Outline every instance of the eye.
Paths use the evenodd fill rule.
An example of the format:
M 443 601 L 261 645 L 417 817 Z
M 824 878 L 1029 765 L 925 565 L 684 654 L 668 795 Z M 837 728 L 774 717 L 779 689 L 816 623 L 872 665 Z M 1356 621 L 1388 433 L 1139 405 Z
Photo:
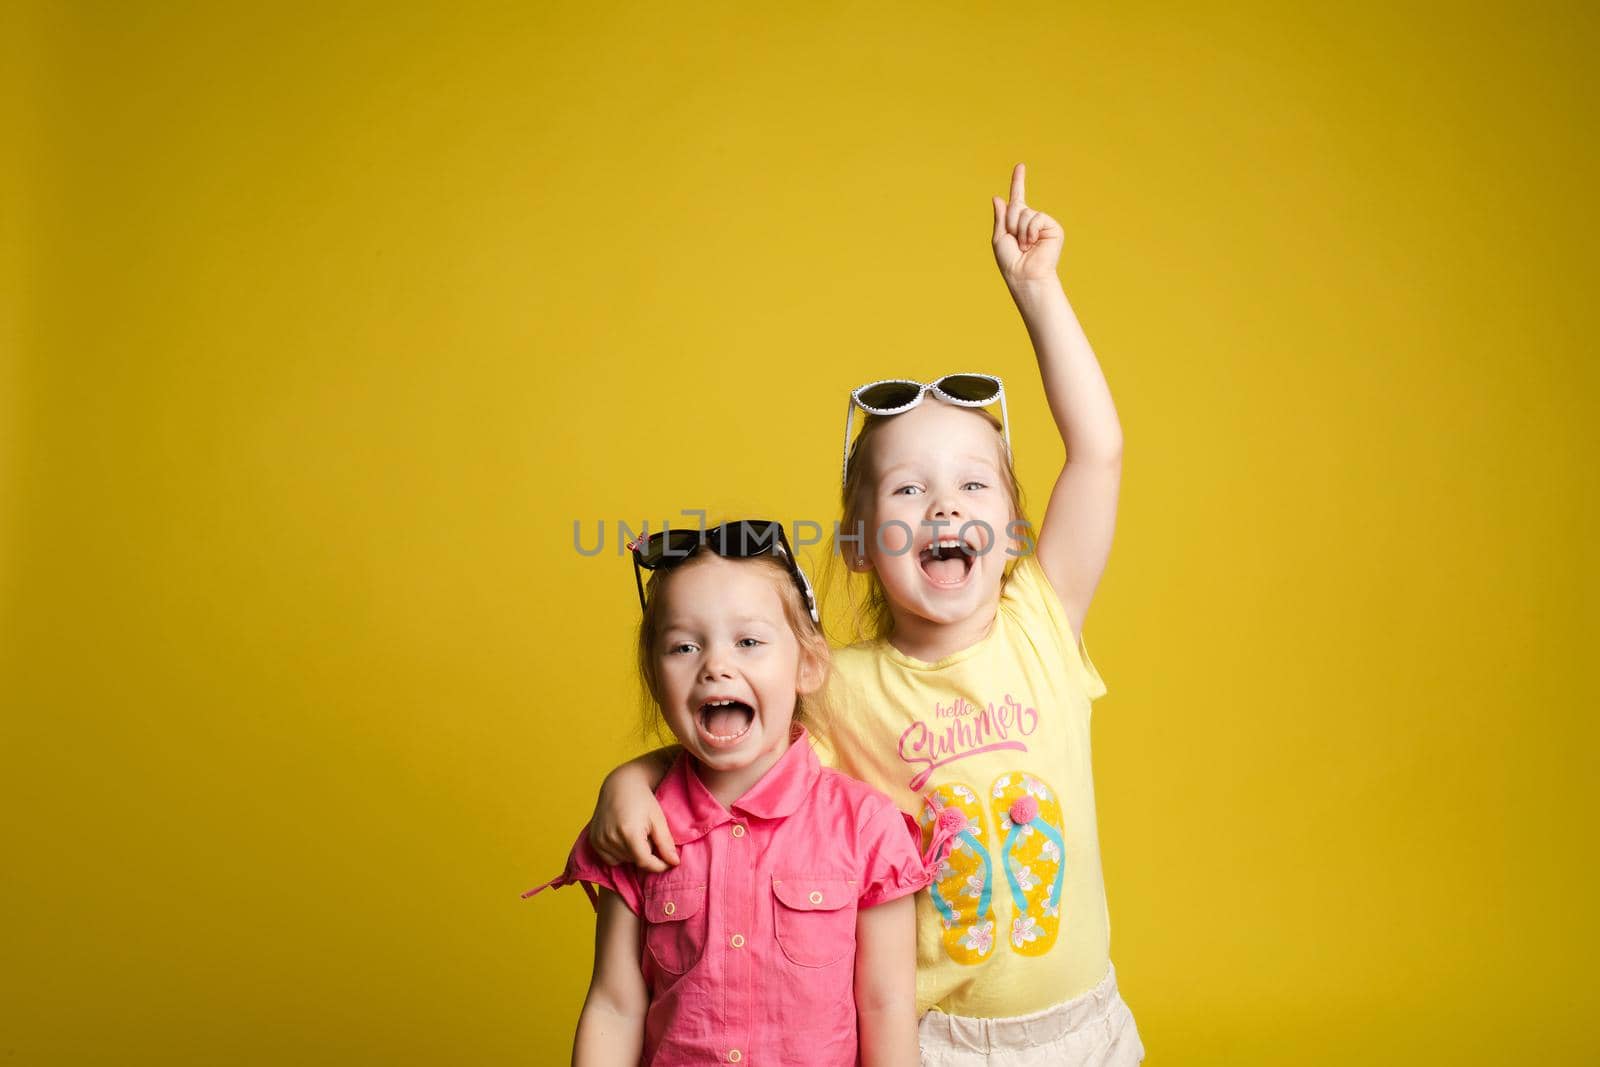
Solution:
M 667 650 L 667 655 L 681 655 L 691 653 L 697 649 L 694 644 L 687 642 L 680 642 L 669 647 Z
M 923 491 L 921 487 L 916 485 L 907 485 L 894 490 L 891 495 L 912 495 L 919 494 Z
M 969 481 L 960 486 L 964 490 L 980 490 L 988 488 L 985 483 L 978 481 Z
M 745 637 L 736 642 L 737 647 L 746 648 L 760 647 L 764 642 L 759 639 L 752 637 Z

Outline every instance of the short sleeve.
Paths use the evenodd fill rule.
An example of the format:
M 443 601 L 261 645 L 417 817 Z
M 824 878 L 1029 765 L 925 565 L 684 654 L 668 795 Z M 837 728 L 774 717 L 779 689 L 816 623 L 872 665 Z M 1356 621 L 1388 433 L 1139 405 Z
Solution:
M 569 885 L 582 884 L 602 887 L 615 892 L 633 913 L 641 914 L 643 898 L 636 871 L 631 865 L 613 865 L 605 863 L 596 856 L 588 840 L 589 826 L 585 824 L 570 852 L 565 870 L 560 876 L 523 894 L 525 898 L 536 894 L 546 888 L 558 888 Z M 594 893 L 589 891 L 591 902 L 598 909 L 598 903 Z
M 1015 566 L 1002 597 L 1011 601 L 1010 607 L 1020 623 L 1026 628 L 1043 623 L 1056 640 L 1068 670 L 1091 702 L 1106 694 L 1107 688 L 1090 656 L 1082 634 L 1074 635 L 1060 598 L 1051 584 L 1036 554 L 1031 552 L 1021 558 Z
M 862 890 L 858 898 L 858 908 L 870 907 L 914 893 L 929 884 L 933 873 L 924 862 L 920 850 L 921 835 L 915 819 L 897 808 L 884 796 L 873 806 L 857 838 L 861 852 Z

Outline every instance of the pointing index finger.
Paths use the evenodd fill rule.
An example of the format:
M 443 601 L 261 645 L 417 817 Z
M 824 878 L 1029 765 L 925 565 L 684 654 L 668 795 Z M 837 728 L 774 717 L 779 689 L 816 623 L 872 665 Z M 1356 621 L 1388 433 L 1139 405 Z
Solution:
M 1024 190 L 1025 165 L 1019 162 L 1014 168 L 1011 180 L 1010 193 L 1010 200 L 1013 205 L 1025 204 Z

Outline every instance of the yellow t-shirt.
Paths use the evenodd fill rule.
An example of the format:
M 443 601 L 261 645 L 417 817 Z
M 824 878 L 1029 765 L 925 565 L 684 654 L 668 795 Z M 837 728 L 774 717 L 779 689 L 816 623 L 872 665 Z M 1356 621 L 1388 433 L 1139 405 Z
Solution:
M 979 643 L 932 663 L 912 659 L 882 641 L 838 650 L 828 691 L 830 714 L 824 726 L 824 757 L 834 766 L 884 791 L 920 821 L 927 844 L 945 808 L 946 831 L 960 829 L 933 885 L 918 897 L 918 1006 L 976 1018 L 1031 1014 L 1089 990 L 1104 977 L 1108 964 L 1109 926 L 1098 845 L 1090 753 L 1090 704 L 1107 691 L 1080 638 L 1075 640 L 1059 600 L 1034 555 L 1020 559 L 1003 587 L 994 627 Z

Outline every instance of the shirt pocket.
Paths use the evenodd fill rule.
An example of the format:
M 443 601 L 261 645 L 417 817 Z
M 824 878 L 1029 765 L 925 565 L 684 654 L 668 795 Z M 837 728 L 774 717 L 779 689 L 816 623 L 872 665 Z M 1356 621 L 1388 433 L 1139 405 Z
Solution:
M 658 967 L 674 975 L 682 975 L 698 962 L 704 949 L 706 933 L 706 884 L 693 882 L 678 882 L 648 887 L 645 892 L 643 914 L 646 923 L 645 940 L 648 952 Z
M 784 955 L 793 963 L 807 967 L 824 967 L 834 964 L 855 951 L 856 886 L 853 880 L 799 875 L 773 877 L 774 927 L 777 941 Z

